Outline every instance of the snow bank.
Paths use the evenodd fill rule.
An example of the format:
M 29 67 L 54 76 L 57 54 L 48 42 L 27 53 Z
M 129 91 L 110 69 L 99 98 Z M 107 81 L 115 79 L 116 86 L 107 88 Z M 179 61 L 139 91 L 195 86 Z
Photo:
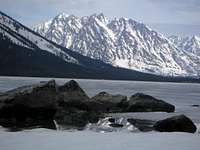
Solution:
M 180 133 L 160 133 L 156 132 L 142 133 L 131 133 L 117 132 L 103 133 L 99 133 L 88 131 L 78 131 L 74 132 L 64 131 L 55 131 L 43 129 L 36 129 L 34 130 L 25 131 L 17 132 L 10 132 L 0 131 L 0 149 L 3 150 L 54 150 L 113 150 L 161 150 L 159 149 L 166 150 L 195 150 L 199 149 L 200 145 L 200 134 Z

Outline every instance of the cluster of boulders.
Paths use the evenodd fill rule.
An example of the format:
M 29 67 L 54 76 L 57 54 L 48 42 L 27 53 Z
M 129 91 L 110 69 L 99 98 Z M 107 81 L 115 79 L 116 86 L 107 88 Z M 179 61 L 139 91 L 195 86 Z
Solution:
M 54 120 L 59 124 L 68 127 L 76 127 L 81 129 L 88 123 L 97 123 L 99 119 L 104 117 L 106 113 L 137 112 L 152 112 L 156 111 L 171 112 L 175 112 L 175 106 L 155 98 L 151 96 L 140 93 L 134 95 L 128 100 L 127 96 L 119 95 L 112 95 L 106 92 L 102 92 L 98 94 L 91 98 L 87 96 L 83 89 L 80 87 L 76 81 L 72 80 L 68 82 L 61 86 L 58 86 L 54 80 L 46 82 L 41 82 L 38 84 L 27 86 L 25 86 L 9 91 L 0 94 L 0 125 L 4 127 L 15 128 L 43 127 L 47 128 L 56 129 L 55 125 Z M 167 128 L 169 123 L 170 128 L 175 126 L 182 129 L 181 124 L 178 119 L 178 124 L 175 120 L 171 125 L 170 122 L 157 122 L 153 125 L 155 130 L 162 131 L 171 131 Z M 128 120 L 137 127 L 138 125 L 139 120 Z M 185 124 L 189 125 L 194 124 L 187 118 L 188 123 Z M 112 124 L 113 127 L 118 127 L 121 125 Z M 147 129 L 144 126 L 145 130 L 149 130 L 152 126 Z M 181 131 L 190 131 L 185 129 Z
M 187 132 L 192 133 L 196 132 L 197 129 L 193 122 L 187 117 L 184 115 L 180 115 L 171 117 L 161 120 L 157 121 L 151 120 L 142 119 L 132 118 L 128 118 L 127 121 L 128 122 L 139 130 L 143 132 L 153 131 L 153 130 L 161 132 Z M 116 118 L 110 118 L 107 120 L 111 123 L 109 125 L 116 128 L 120 128 L 124 126 L 124 124 L 117 123 L 115 119 Z

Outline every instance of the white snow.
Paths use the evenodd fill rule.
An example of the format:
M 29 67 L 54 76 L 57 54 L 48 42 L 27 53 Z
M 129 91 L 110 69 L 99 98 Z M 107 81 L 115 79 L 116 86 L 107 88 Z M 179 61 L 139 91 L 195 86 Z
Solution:
M 182 49 L 186 51 L 196 55 L 199 56 L 200 56 L 200 37 L 198 36 L 193 36 L 189 37 L 191 36 L 186 37 L 170 36 L 169 38 L 173 44 L 174 44 L 180 49 Z
M 198 150 L 200 146 L 200 135 L 196 134 L 184 133 L 159 133 L 155 132 L 143 133 L 125 133 L 121 132 L 103 133 L 99 133 L 88 131 L 77 131 L 73 132 L 61 131 L 54 131 L 43 129 L 37 129 L 33 130 L 18 132 L 10 132 L 0 131 L 0 149 L 3 150 L 36 150 L 34 149 L 41 150 L 134 150 L 179 150 Z
M 20 45 L 24 47 L 32 49 L 32 48 L 26 45 L 16 38 L 7 32 L 6 32 L 0 28 L 0 33 L 1 33 L 8 38 L 14 43 L 18 45 Z
M 127 65 L 129 61 L 130 60 L 124 59 L 117 59 L 114 61 L 114 65 L 117 67 L 121 67 L 130 69 L 131 68 L 127 66 Z
M 115 36 L 112 30 L 109 29 L 106 25 L 107 24 L 105 24 L 98 19 L 96 17 L 95 20 L 99 26 L 99 27 L 104 29 L 108 34 L 111 39 L 114 40 L 115 40 L 116 37 Z M 99 34 L 101 34 L 101 32 L 99 29 Z M 97 28 L 98 28 L 98 27 L 97 26 Z

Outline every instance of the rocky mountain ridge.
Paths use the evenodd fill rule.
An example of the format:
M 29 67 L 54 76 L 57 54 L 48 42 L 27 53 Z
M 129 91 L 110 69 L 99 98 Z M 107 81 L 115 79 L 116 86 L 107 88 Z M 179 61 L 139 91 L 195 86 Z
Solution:
M 169 76 L 198 76 L 200 69 L 200 58 L 195 54 L 185 50 L 181 49 L 178 47 L 166 37 L 151 29 L 146 25 L 127 18 L 118 18 L 110 19 L 102 14 L 94 14 L 90 16 L 80 17 L 63 13 L 50 20 L 35 27 L 34 28 L 35 31 L 58 44 L 71 49 L 83 55 L 96 59 L 101 60 L 112 65 L 148 73 Z

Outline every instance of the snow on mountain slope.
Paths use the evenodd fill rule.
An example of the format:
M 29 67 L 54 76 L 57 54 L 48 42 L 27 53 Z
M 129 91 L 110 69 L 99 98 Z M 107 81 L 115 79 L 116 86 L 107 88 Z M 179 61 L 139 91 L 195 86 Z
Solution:
M 38 35 L 18 22 L 14 20 L 8 16 L 1 12 L 0 13 L 0 33 L 3 33 L 3 35 L 9 37 L 13 42 L 14 43 L 31 49 L 34 50 L 34 48 L 39 48 L 39 49 L 47 51 L 55 55 L 60 57 L 67 62 L 76 63 L 77 65 L 78 61 L 59 48 L 55 46 L 44 38 L 39 35 Z
M 66 47 L 70 47 L 72 44 L 73 39 L 76 34 L 78 33 L 80 28 L 81 28 L 81 24 L 80 20 L 76 17 L 72 15 L 60 14 L 60 15 L 56 17 L 56 18 L 42 24 L 37 28 L 37 32 L 42 35 L 49 39 L 50 39 L 58 44 L 62 45 L 66 45 Z M 51 30 L 47 30 L 50 28 L 51 28 Z M 53 38 L 52 35 L 55 35 Z
M 200 56 L 200 36 L 184 37 L 184 38 L 176 36 L 170 36 L 169 39 L 180 49 L 182 49 L 189 52 L 194 54 Z
M 185 51 L 178 48 L 170 41 L 162 35 L 152 30 L 144 24 L 137 22 L 131 19 L 123 18 L 119 18 L 109 19 L 102 14 L 94 14 L 90 16 L 82 17 L 76 17 L 72 15 L 61 14 L 47 22 L 39 25 L 34 28 L 34 30 L 49 39 L 63 46 L 71 49 L 84 55 L 92 58 L 101 60 L 114 66 L 117 66 L 135 70 L 145 72 L 162 75 L 174 75 L 172 76 L 181 75 L 195 75 L 199 74 L 200 68 L 200 58 L 197 56 Z

